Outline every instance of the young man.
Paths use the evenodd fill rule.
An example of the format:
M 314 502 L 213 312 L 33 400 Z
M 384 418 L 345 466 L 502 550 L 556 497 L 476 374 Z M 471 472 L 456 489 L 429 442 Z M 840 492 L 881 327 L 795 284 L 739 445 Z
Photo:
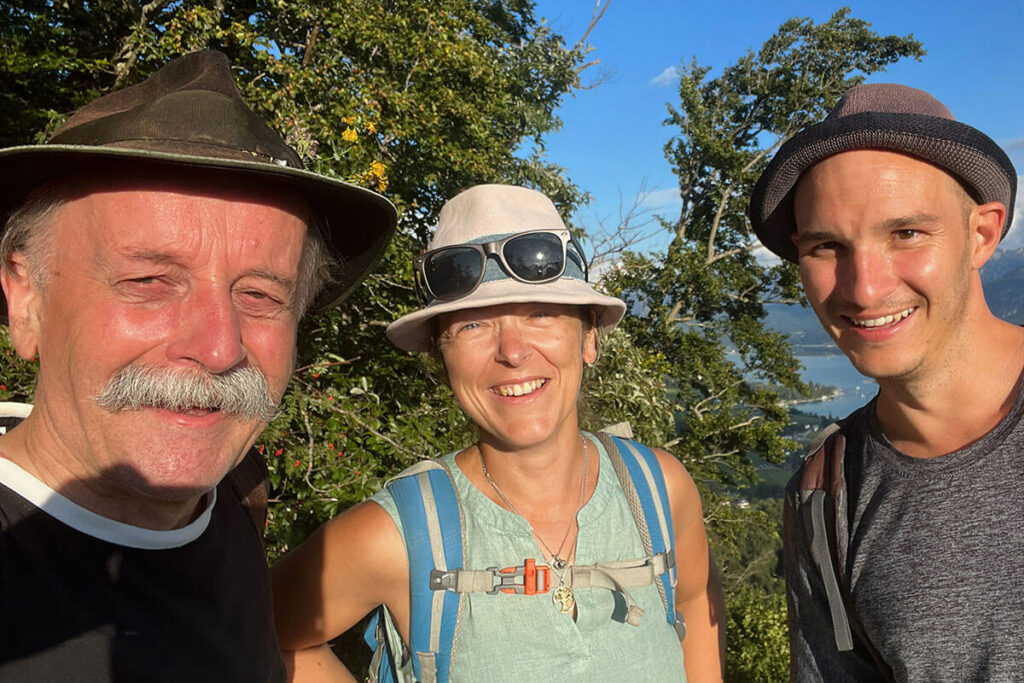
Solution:
M 956 121 L 945 107 L 925 92 L 899 85 L 877 84 L 852 88 L 824 121 L 794 136 L 779 151 L 757 183 L 750 213 L 760 241 L 779 255 L 798 264 L 807 299 L 828 332 L 858 370 L 879 383 L 877 398 L 842 422 L 842 467 L 834 477 L 824 468 L 826 502 L 801 470 L 786 491 L 785 546 L 793 681 L 986 681 L 1019 679 L 1024 666 L 1020 645 L 1024 636 L 1024 529 L 1017 512 L 1023 504 L 1024 395 L 1019 389 L 1024 360 L 1024 330 L 997 318 L 987 308 L 979 272 L 1010 226 L 1017 175 L 1005 153 L 987 135 Z
M 304 171 L 296 154 L 250 110 L 238 93 L 224 55 L 205 51 L 177 59 L 137 86 L 107 95 L 81 108 L 45 145 L 0 149 L 6 183 L 0 193 L 0 279 L 6 296 L 0 311 L 20 356 L 40 359 L 35 407 L 12 410 L 24 419 L 0 437 L 0 679 L 7 681 L 283 681 L 284 672 L 273 629 L 268 575 L 261 542 L 262 522 L 245 508 L 247 494 L 261 490 L 265 466 L 251 447 L 275 412 L 293 369 L 298 321 L 310 305 L 331 306 L 355 286 L 384 249 L 395 225 L 395 207 L 377 194 Z

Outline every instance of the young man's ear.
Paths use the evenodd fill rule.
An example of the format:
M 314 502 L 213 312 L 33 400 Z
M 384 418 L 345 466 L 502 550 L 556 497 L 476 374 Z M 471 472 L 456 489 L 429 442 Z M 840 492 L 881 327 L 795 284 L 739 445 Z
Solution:
M 974 269 L 980 269 L 991 256 L 1001 240 L 1003 224 L 1007 217 L 1007 209 L 1001 202 L 990 202 L 975 207 L 969 219 L 970 236 L 972 241 L 971 264 Z
M 6 297 L 9 331 L 15 351 L 25 360 L 32 360 L 37 356 L 40 333 L 39 312 L 41 298 L 38 286 L 30 274 L 30 269 L 23 253 L 15 251 L 6 263 L 0 265 L 0 284 Z

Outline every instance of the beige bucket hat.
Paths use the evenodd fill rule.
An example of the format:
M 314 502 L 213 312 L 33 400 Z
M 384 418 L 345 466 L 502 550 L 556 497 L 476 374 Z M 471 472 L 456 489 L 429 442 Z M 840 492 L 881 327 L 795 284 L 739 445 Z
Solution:
M 604 334 L 613 329 L 625 313 L 625 303 L 620 299 L 600 294 L 584 278 L 583 270 L 576 258 L 584 259 L 570 243 L 564 273 L 558 279 L 540 284 L 525 283 L 512 278 L 504 271 L 496 258 L 486 258 L 483 282 L 466 297 L 447 301 L 432 299 L 421 309 L 401 317 L 387 328 L 387 336 L 399 348 L 413 353 L 431 350 L 431 321 L 435 316 L 452 311 L 511 303 L 536 302 L 586 306 L 595 311 L 598 329 Z M 427 251 L 462 244 L 481 244 L 536 230 L 562 230 L 567 229 L 553 203 L 542 193 L 527 188 L 505 185 L 492 184 L 475 186 L 454 197 L 441 210 L 436 231 Z

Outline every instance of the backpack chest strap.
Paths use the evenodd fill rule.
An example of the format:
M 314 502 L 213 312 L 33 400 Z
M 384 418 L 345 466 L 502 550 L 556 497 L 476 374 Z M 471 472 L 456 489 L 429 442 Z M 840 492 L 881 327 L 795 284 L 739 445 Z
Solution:
M 607 589 L 621 595 L 626 603 L 625 622 L 635 626 L 639 624 L 644 613 L 627 589 L 655 583 L 659 577 L 674 568 L 675 563 L 673 550 L 641 558 L 572 566 L 565 576 L 564 582 L 567 587 L 574 588 L 590 587 Z M 501 592 L 531 595 L 548 593 L 552 586 L 552 571 L 546 566 L 528 558 L 523 565 L 501 569 L 493 566 L 485 570 L 454 569 L 446 571 L 438 570 L 431 572 L 430 589 L 463 593 L 481 592 L 491 594 Z

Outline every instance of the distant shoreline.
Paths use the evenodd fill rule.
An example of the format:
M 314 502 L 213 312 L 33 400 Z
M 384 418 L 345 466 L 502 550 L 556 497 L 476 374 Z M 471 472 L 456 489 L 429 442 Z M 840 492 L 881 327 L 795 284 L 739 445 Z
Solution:
M 846 394 L 838 387 L 833 387 L 832 391 L 826 394 L 821 395 L 808 398 L 783 400 L 779 403 L 786 408 L 793 406 L 827 401 L 839 398 Z

